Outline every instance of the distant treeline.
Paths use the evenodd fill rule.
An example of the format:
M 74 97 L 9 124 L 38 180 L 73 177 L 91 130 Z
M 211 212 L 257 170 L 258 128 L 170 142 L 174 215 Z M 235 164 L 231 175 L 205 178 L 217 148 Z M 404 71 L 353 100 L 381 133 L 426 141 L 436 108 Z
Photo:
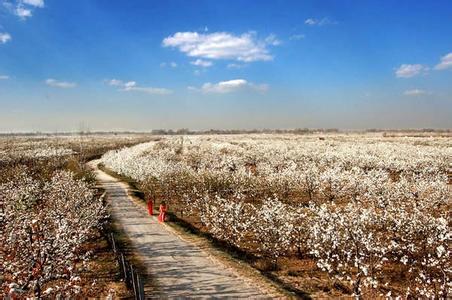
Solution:
M 428 132 L 437 133 L 451 133 L 452 131 L 452 129 L 436 129 L 426 128 L 424 129 L 368 129 L 364 131 L 367 132 L 384 132 L 403 133 L 430 133 Z
M 250 129 L 252 130 L 238 129 L 223 130 L 221 129 L 199 130 L 191 130 L 187 128 L 177 129 L 178 130 L 168 129 L 157 129 L 150 131 L 85 131 L 63 132 L 38 132 L 16 133 L 0 133 L 0 136 L 44 136 L 97 135 L 180 135 L 187 135 L 230 134 L 301 134 L 344 133 L 382 133 L 386 136 L 397 135 L 407 135 L 414 136 L 418 135 L 423 136 L 430 134 L 438 135 L 439 134 L 452 134 L 452 129 L 432 129 L 428 128 L 422 129 L 376 129 L 354 130 L 343 130 L 335 128 L 314 128 L 278 129 Z
M 302 129 L 253 129 L 249 130 L 239 129 L 224 130 L 218 129 L 213 129 L 201 131 L 193 131 L 188 129 L 168 130 L 162 129 L 156 130 L 152 130 L 151 134 L 160 135 L 188 135 L 211 134 L 258 134 L 265 133 L 269 134 L 273 133 L 280 134 L 290 133 L 295 134 L 300 134 L 323 133 L 337 133 L 341 131 L 335 128 L 329 129 L 312 129 L 304 128 Z
M 95 136 L 108 135 L 138 135 L 147 134 L 151 136 L 152 132 L 146 132 L 124 131 L 83 131 L 61 132 L 42 132 L 36 131 L 38 132 L 16 132 L 0 133 L 0 136 L 25 136 L 23 137 L 31 136 L 29 137 L 38 136 L 70 136 L 91 135 Z

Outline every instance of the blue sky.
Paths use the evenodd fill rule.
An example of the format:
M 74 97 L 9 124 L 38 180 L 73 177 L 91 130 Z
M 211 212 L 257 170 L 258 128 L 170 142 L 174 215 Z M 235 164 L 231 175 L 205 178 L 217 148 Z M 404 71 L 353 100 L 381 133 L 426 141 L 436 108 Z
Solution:
M 452 128 L 452 1 L 174 1 L 50 0 L 0 0 L 0 131 L 56 131 L 77 130 L 81 123 L 93 130 L 147 130 L 159 128 L 186 128 L 196 129 L 334 127 L 347 129 L 376 128 Z

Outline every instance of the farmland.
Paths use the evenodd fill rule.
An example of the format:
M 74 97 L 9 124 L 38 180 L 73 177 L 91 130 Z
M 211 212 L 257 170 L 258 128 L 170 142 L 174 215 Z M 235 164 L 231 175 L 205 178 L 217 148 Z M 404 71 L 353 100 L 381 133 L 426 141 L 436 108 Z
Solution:
M 452 299 L 452 4 L 451 0 L 384 1 L 253 0 L 179 1 L 114 1 L 0 0 L 0 299 L 136 299 L 333 299 L 376 300 Z
M 0 138 L 0 200 L 1 284 L 0 295 L 21 298 L 36 296 L 51 298 L 75 295 L 81 297 L 107 295 L 111 293 L 127 295 L 122 283 L 115 279 L 105 280 L 100 274 L 117 272 L 115 263 L 102 232 L 108 221 L 108 214 L 101 191 L 94 187 L 94 178 L 85 165 L 86 161 L 116 147 L 130 146 L 148 139 L 142 136 L 108 135 L 100 136 L 69 135 L 65 136 L 5 136 Z
M 450 217 L 452 140 L 449 136 L 438 134 L 430 137 L 428 133 L 406 136 L 402 133 L 354 133 L 323 132 L 298 134 L 289 133 L 173 135 L 158 136 L 145 134 L 32 136 L 3 136 L 0 145 L 0 179 L 2 263 L 2 293 L 16 297 L 97 296 L 127 296 L 129 292 L 119 278 L 101 278 L 99 274 L 120 274 L 105 238 L 105 232 L 110 220 L 109 206 L 102 191 L 95 187 L 95 176 L 85 163 L 96 159 L 105 170 L 131 180 L 143 194 L 157 205 L 164 201 L 169 205 L 169 221 L 181 223 L 211 240 L 224 251 L 232 254 L 290 290 L 316 298 L 352 296 L 367 298 L 410 297 L 447 298 L 451 292 L 451 261 L 450 257 L 451 227 Z M 177 237 L 155 230 L 164 238 L 176 241 Z M 125 207 L 125 200 L 117 198 L 116 207 Z M 171 258 L 164 269 L 171 268 Z M 170 247 L 165 252 L 179 251 Z
M 283 134 L 174 136 L 106 153 L 101 159 L 102 164 L 111 171 L 136 180 L 146 197 L 158 202 L 165 201 L 174 215 L 230 247 L 253 257 L 252 263 L 259 269 L 275 276 L 281 281 L 314 295 L 320 289 L 368 298 L 397 296 L 408 297 L 446 298 L 451 292 L 450 166 L 452 154 L 452 140 L 448 137 L 420 137 L 386 136 L 376 134 L 349 134 L 295 135 Z

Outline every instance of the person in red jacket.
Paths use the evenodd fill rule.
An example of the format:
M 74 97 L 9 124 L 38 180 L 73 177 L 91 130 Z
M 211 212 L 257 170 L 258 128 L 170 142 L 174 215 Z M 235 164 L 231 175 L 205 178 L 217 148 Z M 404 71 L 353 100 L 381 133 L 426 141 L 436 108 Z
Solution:
M 149 215 L 153 215 L 153 199 L 151 198 L 149 198 L 147 202 L 147 206 Z
M 165 222 L 165 218 L 167 210 L 168 209 L 166 203 L 163 201 L 160 205 L 159 210 L 160 214 L 159 212 L 158 221 L 161 222 Z

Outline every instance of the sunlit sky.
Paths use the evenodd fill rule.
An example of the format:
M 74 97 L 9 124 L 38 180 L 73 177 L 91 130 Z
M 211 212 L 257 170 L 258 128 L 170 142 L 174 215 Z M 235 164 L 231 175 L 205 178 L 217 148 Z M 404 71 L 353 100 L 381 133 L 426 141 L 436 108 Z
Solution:
M 139 130 L 188 128 L 193 129 L 332 128 L 353 129 L 376 128 L 452 128 L 452 0 L 402 1 L 219 1 L 201 1 L 25 0 L 0 0 L 0 132 L 23 131 L 77 131 L 82 124 L 91 130 Z

